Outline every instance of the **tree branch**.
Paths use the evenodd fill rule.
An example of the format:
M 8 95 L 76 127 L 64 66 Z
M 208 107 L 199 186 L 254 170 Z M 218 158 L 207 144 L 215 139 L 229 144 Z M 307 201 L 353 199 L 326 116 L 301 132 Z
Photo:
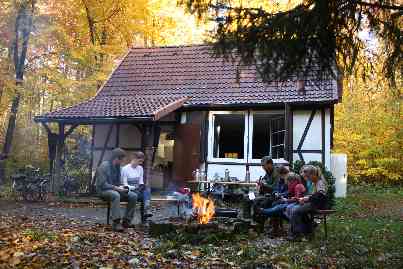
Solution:
M 399 10 L 403 11 L 403 7 L 401 4 L 400 6 L 394 5 L 390 5 L 378 3 L 370 3 L 362 1 L 356 1 L 356 2 L 358 5 L 370 7 L 382 9 Z

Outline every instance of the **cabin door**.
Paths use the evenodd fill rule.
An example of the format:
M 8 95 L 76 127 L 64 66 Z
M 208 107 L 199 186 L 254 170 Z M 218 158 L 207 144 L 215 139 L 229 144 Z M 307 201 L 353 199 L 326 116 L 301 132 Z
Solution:
M 201 126 L 197 123 L 192 123 L 190 124 L 181 124 L 177 125 L 175 134 L 174 157 L 173 169 L 174 173 L 174 178 L 178 183 L 190 180 L 193 178 L 192 172 L 200 166 L 200 130 Z

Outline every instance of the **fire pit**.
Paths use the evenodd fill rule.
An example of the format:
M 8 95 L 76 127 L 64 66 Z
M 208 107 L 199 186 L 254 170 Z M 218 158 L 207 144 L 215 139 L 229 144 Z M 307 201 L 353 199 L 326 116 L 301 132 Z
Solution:
M 250 229 L 255 229 L 256 227 L 252 225 L 250 220 L 246 220 L 238 217 L 240 215 L 239 210 L 230 208 L 216 208 L 213 199 L 210 197 L 204 197 L 198 193 L 192 194 L 192 210 L 189 210 L 189 214 L 183 218 L 168 218 L 155 221 L 150 223 L 150 235 L 154 237 L 172 233 L 186 233 L 198 235 L 205 235 L 217 233 L 224 233 L 230 235 L 236 233 L 249 232 Z

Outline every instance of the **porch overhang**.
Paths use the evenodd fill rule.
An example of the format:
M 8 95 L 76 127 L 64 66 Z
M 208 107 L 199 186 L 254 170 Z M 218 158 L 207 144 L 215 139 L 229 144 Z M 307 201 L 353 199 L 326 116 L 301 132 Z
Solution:
M 96 97 L 85 102 L 66 108 L 44 114 L 40 116 L 36 116 L 33 121 L 43 123 L 51 122 L 67 124 L 78 124 L 83 125 L 109 123 L 148 122 L 154 122 L 159 120 L 170 113 L 182 107 L 189 97 L 151 97 L 115 96 L 107 96 L 100 97 Z

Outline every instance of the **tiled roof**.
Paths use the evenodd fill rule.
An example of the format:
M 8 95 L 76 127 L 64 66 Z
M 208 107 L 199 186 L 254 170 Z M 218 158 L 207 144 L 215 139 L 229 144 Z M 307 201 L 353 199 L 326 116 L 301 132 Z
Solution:
M 70 108 L 42 115 L 47 117 L 133 117 L 151 113 L 151 110 L 157 108 L 156 103 L 166 104 L 165 100 L 177 100 L 184 97 L 189 97 L 183 105 L 187 107 L 204 106 L 250 105 L 259 104 L 288 103 L 336 103 L 339 99 L 337 81 L 333 79 L 321 80 L 319 81 L 308 77 L 303 80 L 304 90 L 302 92 L 298 90 L 301 80 L 294 79 L 264 83 L 260 78 L 254 66 L 240 67 L 230 61 L 226 61 L 221 57 L 215 57 L 209 45 L 197 45 L 193 46 L 145 48 L 132 48 L 94 99 Z
M 74 106 L 47 113 L 41 116 L 40 118 L 53 118 L 66 119 L 89 118 L 93 119 L 118 118 L 131 118 L 133 117 L 151 120 L 157 120 L 182 106 L 187 99 L 187 97 L 178 98 L 166 97 L 156 97 L 148 98 L 132 96 L 96 96 L 96 97 L 87 101 Z

